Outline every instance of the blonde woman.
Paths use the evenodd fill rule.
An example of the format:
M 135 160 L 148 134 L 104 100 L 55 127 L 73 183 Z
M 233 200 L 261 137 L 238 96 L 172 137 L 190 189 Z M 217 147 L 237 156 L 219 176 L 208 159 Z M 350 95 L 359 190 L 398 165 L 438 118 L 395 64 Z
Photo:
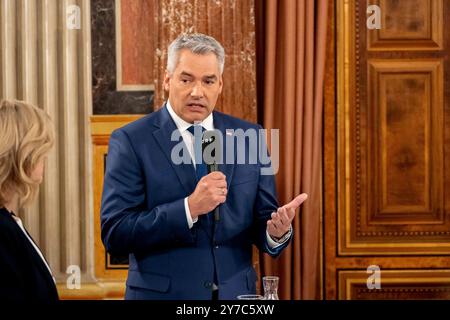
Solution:
M 59 300 L 54 280 L 49 266 L 39 248 L 27 232 L 17 214 L 20 208 L 30 204 L 35 198 L 38 192 L 38 187 L 43 178 L 44 164 L 47 155 L 54 143 L 54 130 L 49 117 L 43 110 L 22 101 L 5 101 L 0 103 L 0 248 L 0 301 L 11 300 L 31 300 L 52 301 Z

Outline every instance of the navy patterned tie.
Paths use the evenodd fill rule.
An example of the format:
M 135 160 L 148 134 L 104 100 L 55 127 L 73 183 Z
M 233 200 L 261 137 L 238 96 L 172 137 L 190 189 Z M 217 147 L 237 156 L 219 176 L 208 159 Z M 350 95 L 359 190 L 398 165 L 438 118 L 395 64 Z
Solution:
M 199 125 L 192 125 L 187 129 L 194 137 L 194 157 L 196 165 L 196 171 L 197 181 L 198 181 L 204 176 L 208 174 L 207 170 L 207 166 L 204 162 L 202 158 L 202 140 L 203 132 L 207 130 L 203 127 Z M 201 129 L 201 134 L 200 131 L 200 127 Z
M 202 138 L 203 134 L 206 130 L 205 128 L 199 125 L 192 125 L 187 129 L 194 137 L 194 157 L 196 165 L 196 170 L 197 182 L 204 176 L 208 174 L 207 170 L 207 166 L 202 158 Z M 207 223 L 210 224 L 212 223 L 211 213 L 200 216 L 200 219 L 206 219 Z M 201 132 L 200 134 L 199 127 L 201 127 Z M 197 133 L 197 136 L 194 134 Z

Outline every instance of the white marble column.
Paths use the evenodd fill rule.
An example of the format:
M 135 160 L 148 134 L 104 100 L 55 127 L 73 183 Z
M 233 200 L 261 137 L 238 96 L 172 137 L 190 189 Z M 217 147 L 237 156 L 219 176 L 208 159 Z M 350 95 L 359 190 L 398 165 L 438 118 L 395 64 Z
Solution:
M 0 59 L 0 99 L 13 98 L 28 101 L 46 110 L 53 120 L 56 130 L 56 144 L 48 158 L 44 181 L 41 186 L 39 198 L 33 206 L 20 212 L 27 228 L 44 253 L 58 281 L 66 282 L 66 270 L 69 265 L 78 265 L 81 269 L 83 281 L 93 280 L 93 249 L 92 214 L 90 173 L 90 138 L 88 122 L 92 109 L 91 84 L 90 17 L 90 0 L 0 0 L 0 36 L 2 48 Z M 67 16 L 66 8 L 70 5 L 77 5 L 80 9 L 80 29 L 69 29 L 66 22 Z

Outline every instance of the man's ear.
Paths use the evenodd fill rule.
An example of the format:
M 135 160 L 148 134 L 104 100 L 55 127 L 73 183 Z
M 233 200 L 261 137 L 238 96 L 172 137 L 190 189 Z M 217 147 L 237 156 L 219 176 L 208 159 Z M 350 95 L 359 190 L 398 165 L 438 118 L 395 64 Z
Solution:
M 165 73 L 164 80 L 163 84 L 164 90 L 168 92 L 170 88 L 170 76 L 168 71 L 166 69 Z
M 219 78 L 219 94 L 222 93 L 223 83 L 223 79 L 221 75 Z

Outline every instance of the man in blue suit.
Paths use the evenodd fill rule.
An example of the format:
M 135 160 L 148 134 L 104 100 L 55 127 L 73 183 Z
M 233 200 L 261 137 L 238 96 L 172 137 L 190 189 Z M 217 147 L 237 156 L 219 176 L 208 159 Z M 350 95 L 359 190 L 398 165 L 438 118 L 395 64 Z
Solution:
M 129 254 L 129 270 L 127 282 L 126 299 L 235 299 L 238 295 L 255 293 L 256 273 L 252 265 L 252 243 L 275 258 L 287 246 L 292 234 L 291 222 L 294 217 L 296 208 L 306 199 L 306 195 L 302 195 L 288 205 L 278 208 L 274 176 L 260 173 L 264 166 L 259 160 L 254 163 L 219 163 L 218 171 L 207 174 L 204 163 L 196 155 L 195 148 L 200 145 L 193 129 L 216 130 L 226 137 L 230 129 L 258 130 L 262 127 L 213 110 L 222 88 L 222 77 L 224 62 L 224 49 L 214 38 L 200 34 L 182 34 L 169 46 L 167 68 L 164 85 L 169 97 L 163 108 L 113 132 L 110 139 L 104 183 L 101 213 L 102 238 L 107 251 L 113 254 Z M 182 143 L 192 160 L 181 164 L 174 161 L 174 149 Z M 247 157 L 253 152 L 251 146 L 244 148 Z M 173 133 L 178 133 L 179 140 L 174 142 Z M 219 214 L 214 216 L 215 207 L 219 207 Z M 237 150 L 224 150 L 224 160 L 227 153 Z

